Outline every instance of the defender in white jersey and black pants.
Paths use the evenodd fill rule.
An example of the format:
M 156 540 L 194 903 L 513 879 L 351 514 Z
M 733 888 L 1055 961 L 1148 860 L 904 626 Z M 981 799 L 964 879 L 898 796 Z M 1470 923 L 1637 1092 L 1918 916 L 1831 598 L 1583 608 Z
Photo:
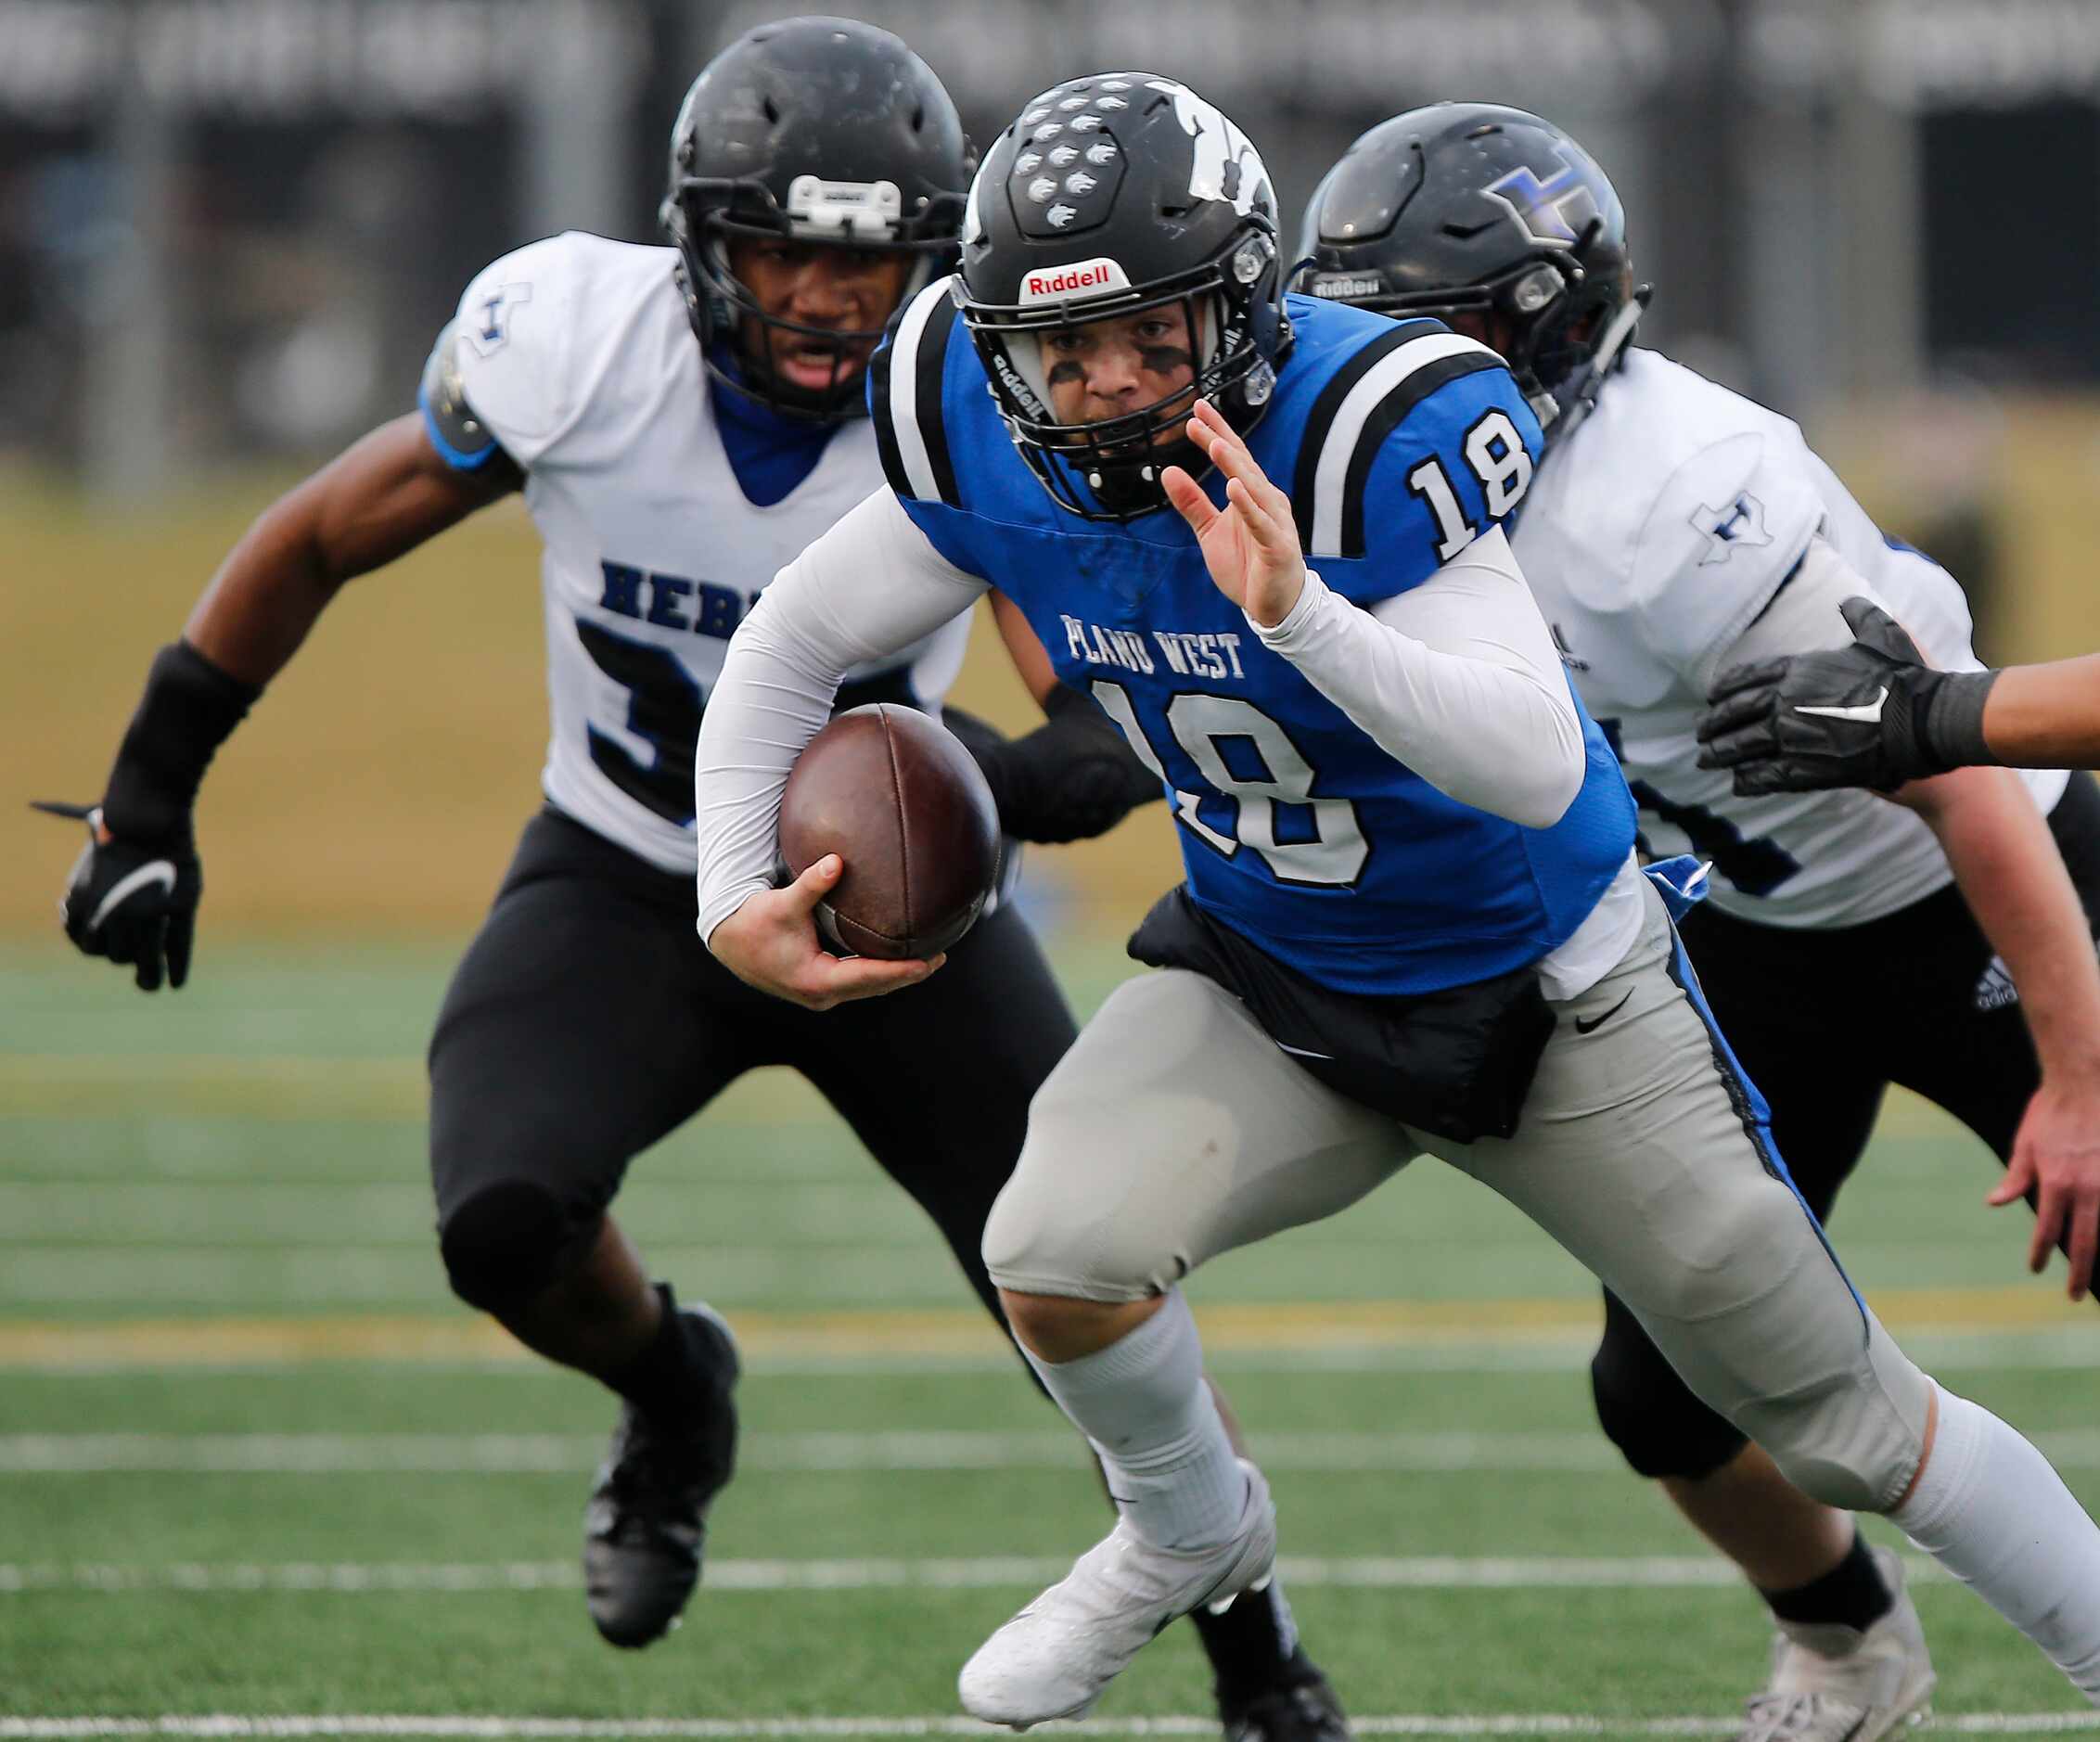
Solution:
M 431 355 L 416 414 L 385 425 L 265 513 L 224 564 L 176 644 L 162 652 L 108 785 L 67 901 L 69 932 L 85 952 L 135 966 L 142 989 L 185 980 L 200 878 L 190 814 L 206 763 L 345 582 L 406 552 L 486 504 L 519 489 L 540 533 L 552 717 L 544 794 L 486 922 L 452 981 L 431 1044 L 431 1157 L 443 1260 L 455 1289 L 544 1356 L 598 1377 L 626 1402 L 586 1519 L 585 1574 L 592 1618 L 614 1645 L 645 1646 L 672 1624 L 698 1580 L 707 1508 L 734 1467 L 736 1350 L 706 1308 L 678 1309 L 607 1212 L 630 1161 L 752 1067 L 790 1064 L 814 1082 L 936 1224 L 982 1302 L 1000 1313 L 980 1253 L 986 1219 L 1018 1155 L 1030 1099 L 1074 1039 L 1074 1021 L 1033 938 L 1010 905 L 987 914 L 933 978 L 880 1005 L 800 1010 L 752 991 L 714 961 L 695 933 L 694 751 L 703 705 L 735 627 L 775 571 L 883 482 L 863 378 L 886 320 L 952 250 L 972 159 L 953 104 L 931 71 L 893 35 L 838 19 L 762 25 L 724 50 L 691 87 L 672 134 L 667 249 L 570 233 L 517 250 L 477 276 Z M 984 768 L 1010 835 L 1045 841 L 1097 834 L 1159 789 L 1095 705 L 1057 687 L 1026 623 L 1003 610 L 1009 644 L 1051 720 L 1016 743 L 951 712 Z M 1229 1737 L 1321 1742 L 1347 1735 L 1333 1692 L 1301 1651 L 1280 1590 L 1199 1620 Z M 852 675 L 840 705 L 881 698 L 937 710 L 964 657 L 967 614 Z M 925 979 L 923 966 L 854 964 L 859 970 Z
M 2087 1291 L 2100 1234 L 2100 982 L 2089 935 L 2100 907 L 2100 799 L 2088 776 L 1978 769 L 1906 788 L 1893 803 L 1862 791 L 1737 798 L 1726 772 L 1699 768 L 1695 722 L 1722 667 L 1850 640 L 1838 606 L 1852 594 L 1876 597 L 1918 635 L 1938 666 L 1975 670 L 1967 607 L 1956 583 L 1928 558 L 1883 535 L 1792 423 L 1653 352 L 1626 347 L 1647 294 L 1634 291 L 1621 210 L 1608 181 L 1576 143 L 1535 116 L 1489 105 L 1442 104 L 1400 116 L 1361 138 L 1321 185 L 1306 219 L 1300 288 L 1402 315 L 1432 314 L 1504 352 L 1539 412 L 1550 444 L 1511 539 L 1573 682 L 1621 761 L 1653 854 L 1696 853 L 1710 863 L 1710 898 L 1682 921 L 1681 934 L 1728 1044 L 1771 1107 L 1776 1148 L 1819 1219 L 1861 1156 L 1889 1082 L 1914 1088 L 1965 1121 L 2011 1168 L 1992 1201 L 2038 1198 L 2032 1263 L 2057 1242 L 2070 1254 L 2072 1295 Z M 1762 1451 L 1694 1397 L 1620 1301 L 1607 1292 L 1607 1331 L 1593 1368 L 1600 1419 L 1637 1471 L 1657 1478 L 1769 1599 L 1780 1627 L 1771 1684 L 1752 1703 L 1744 1736 L 1874 1739 L 1925 1705 L 1934 1675 L 1894 1557 L 1868 1551 L 1849 1519 L 1792 1491 Z M 1447 516 L 1454 550 L 1470 532 Z

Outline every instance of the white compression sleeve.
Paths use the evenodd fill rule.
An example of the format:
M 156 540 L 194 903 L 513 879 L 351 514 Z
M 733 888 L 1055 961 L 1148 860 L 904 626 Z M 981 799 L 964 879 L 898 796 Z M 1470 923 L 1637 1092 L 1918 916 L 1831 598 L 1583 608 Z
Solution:
M 852 509 L 778 573 L 736 632 L 704 712 L 696 756 L 696 809 L 698 852 L 698 929 L 704 940 L 754 892 L 769 887 L 775 860 L 779 800 L 794 761 L 826 722 L 839 681 L 854 664 L 901 650 L 971 607 L 988 584 L 941 557 L 886 486 Z
M 1157 1546 L 1185 1549 L 1220 1543 L 1231 1535 L 1240 1518 L 1248 1486 L 1211 1393 L 1203 1378 L 1200 1340 L 1184 1298 L 1177 1287 L 1148 1320 L 1103 1350 L 1066 1363 L 1049 1363 L 1017 1343 L 1061 1409 L 1088 1436 L 1107 1472 L 1112 1496 L 1137 1533 Z
M 1908 1501 L 1888 1516 L 1906 1535 L 2026 1634 L 2094 1704 L 2100 1704 L 2100 1527 L 2096 1527 L 2042 1454 L 2017 1432 L 1979 1406 L 1941 1389 L 1938 1392 L 1937 1425 L 1930 1454 Z
M 1556 647 L 1500 528 L 1472 543 L 1419 587 L 1363 610 L 1347 602 L 1309 571 L 1303 593 L 1286 620 L 1270 629 L 1248 621 L 1264 643 L 1286 658 L 1384 749 L 1450 797 L 1531 828 L 1557 822 L 1581 788 L 1586 761 L 1581 724 Z

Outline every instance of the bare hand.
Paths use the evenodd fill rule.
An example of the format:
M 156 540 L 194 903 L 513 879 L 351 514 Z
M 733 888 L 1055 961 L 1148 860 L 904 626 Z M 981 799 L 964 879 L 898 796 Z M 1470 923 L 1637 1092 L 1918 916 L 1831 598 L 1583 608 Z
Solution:
M 2031 1100 L 2019 1126 L 2006 1176 L 1986 1199 L 1994 1208 L 2036 1193 L 2036 1220 L 2028 1259 L 2030 1271 L 2040 1274 L 2060 1240 L 2067 1248 L 2069 1262 L 2068 1292 L 2071 1300 L 2082 1300 L 2092 1287 L 2096 1253 L 2100 1251 L 2100 1083 L 2064 1089 L 2045 1080 Z
M 707 941 L 711 952 L 746 983 L 806 1008 L 823 1011 L 847 1001 L 878 995 L 921 981 L 944 963 L 945 954 L 928 960 L 894 961 L 835 956 L 823 948 L 814 921 L 814 910 L 839 880 L 845 867 L 839 854 L 829 854 L 814 863 L 786 889 L 757 892 L 715 929 Z
M 1167 496 L 1196 533 L 1214 584 L 1261 627 L 1274 627 L 1287 617 L 1303 590 L 1306 568 L 1289 498 L 1267 479 L 1244 441 L 1210 402 L 1197 400 L 1187 426 L 1188 438 L 1227 479 L 1225 507 L 1216 508 L 1185 468 L 1170 466 L 1160 479 Z

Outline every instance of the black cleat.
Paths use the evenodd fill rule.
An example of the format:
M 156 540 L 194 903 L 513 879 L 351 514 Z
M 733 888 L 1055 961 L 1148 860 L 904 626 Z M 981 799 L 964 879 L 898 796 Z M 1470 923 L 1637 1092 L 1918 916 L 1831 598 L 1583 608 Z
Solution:
M 1224 1742 L 1351 1742 L 1351 1732 L 1336 1693 L 1324 1675 L 1301 1654 L 1292 1668 L 1303 1671 L 1303 1679 L 1294 1678 L 1246 1699 L 1228 1702 L 1221 1697 L 1220 1709 Z
M 740 1367 L 735 1342 L 723 1321 L 703 1306 L 682 1309 L 694 1362 L 711 1403 L 696 1427 L 672 1433 L 628 1403 L 623 1406 L 587 1506 L 583 1560 L 588 1609 L 602 1637 L 618 1647 L 635 1648 L 649 1645 L 673 1627 L 700 1578 L 709 1506 L 734 1473 L 737 1418 L 732 1393 Z

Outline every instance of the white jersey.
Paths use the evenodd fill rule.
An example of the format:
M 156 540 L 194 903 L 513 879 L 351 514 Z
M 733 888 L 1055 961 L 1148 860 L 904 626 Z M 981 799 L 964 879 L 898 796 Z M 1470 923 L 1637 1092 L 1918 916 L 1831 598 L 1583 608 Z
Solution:
M 1911 811 L 1860 790 L 1735 798 L 1728 772 L 1698 769 L 1695 724 L 1710 682 L 1743 633 L 1768 608 L 1819 532 L 1942 669 L 1977 670 L 1968 605 L 1955 581 L 1926 557 L 1885 537 L 1792 422 L 1655 352 L 1634 349 L 1604 388 L 1591 415 L 1543 463 L 1519 513 L 1512 544 L 1583 700 L 1614 746 L 1641 810 L 1643 837 L 1658 856 L 1691 852 L 1713 862 L 1712 899 L 1722 911 L 1764 924 L 1800 929 L 1855 925 L 1903 908 L 1947 885 L 1953 874 L 1930 829 Z M 2068 779 L 2060 770 L 2025 775 L 2040 807 L 2053 808 Z M 1829 646 L 1848 634 L 1833 611 Z
M 701 711 L 735 628 L 775 572 L 884 481 L 871 425 L 855 420 L 834 433 L 812 473 L 774 506 L 754 506 L 735 479 L 710 400 L 713 391 L 672 273 L 676 252 L 571 232 L 527 246 L 488 266 L 466 291 L 449 337 L 467 403 L 525 473 L 524 498 L 544 544 L 542 566 L 552 722 L 543 784 L 547 798 L 581 823 L 659 868 L 692 876 L 697 863 L 693 761 Z M 851 673 L 849 683 L 892 674 L 922 706 L 937 707 L 960 668 L 970 626 L 965 614 L 899 655 Z

